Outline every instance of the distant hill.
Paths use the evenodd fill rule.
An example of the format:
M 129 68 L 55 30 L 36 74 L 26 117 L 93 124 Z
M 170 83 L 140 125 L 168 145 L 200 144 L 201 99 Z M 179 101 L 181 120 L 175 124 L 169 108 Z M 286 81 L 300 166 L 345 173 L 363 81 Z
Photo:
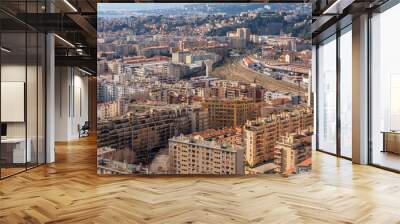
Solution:
M 270 15 L 268 16 L 259 16 L 253 19 L 242 24 L 236 24 L 231 26 L 227 26 L 210 31 L 205 35 L 212 36 L 226 36 L 227 32 L 233 31 L 241 27 L 246 27 L 250 29 L 251 34 L 262 35 L 278 35 L 282 33 L 287 34 L 292 34 L 292 36 L 304 38 L 308 39 L 311 37 L 310 34 L 311 16 L 298 16 L 293 20 L 289 22 L 285 20 L 283 15 Z

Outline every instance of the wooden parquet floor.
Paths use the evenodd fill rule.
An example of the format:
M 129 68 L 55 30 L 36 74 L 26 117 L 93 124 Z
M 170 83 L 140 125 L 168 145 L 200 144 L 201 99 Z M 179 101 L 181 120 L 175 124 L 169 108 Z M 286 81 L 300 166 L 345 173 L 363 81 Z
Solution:
M 321 153 L 314 153 L 313 158 L 314 165 L 311 173 L 285 178 L 278 176 L 238 177 L 156 177 L 96 176 L 96 147 L 94 137 L 66 144 L 57 144 L 57 163 L 40 167 L 7 179 L 0 181 L 0 223 L 143 223 L 215 223 L 219 224 L 234 223 L 364 223 L 378 224 L 400 223 L 400 175 L 368 166 L 352 165 L 349 161 L 337 158 Z

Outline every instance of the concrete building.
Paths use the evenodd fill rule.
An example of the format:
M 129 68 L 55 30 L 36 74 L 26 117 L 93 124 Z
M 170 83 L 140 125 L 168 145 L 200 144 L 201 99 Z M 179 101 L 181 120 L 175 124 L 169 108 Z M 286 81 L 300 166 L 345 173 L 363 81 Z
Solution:
M 140 51 L 140 55 L 142 55 L 146 57 L 152 57 L 158 55 L 169 55 L 170 53 L 170 47 L 165 45 L 160 45 L 162 46 L 155 46 L 142 48 Z
M 248 41 L 249 43 L 250 37 L 250 30 L 247 28 L 237 28 L 236 32 L 230 32 L 227 34 L 230 39 L 230 41 L 232 48 L 238 49 L 242 49 L 246 48 Z
M 187 134 L 191 132 L 191 118 L 189 108 L 183 105 L 168 105 L 157 109 L 151 108 L 143 108 L 144 112 L 139 112 L 129 115 L 98 122 L 97 135 L 97 147 L 107 147 L 119 149 L 128 148 L 135 152 L 137 160 L 136 163 L 142 163 L 146 164 L 152 161 L 154 157 L 159 150 L 167 145 L 169 138 L 182 134 Z
M 247 83 L 239 81 L 225 80 L 219 80 L 215 81 L 211 87 L 211 96 L 223 98 L 237 99 L 238 98 L 248 98 L 253 100 L 253 102 L 260 102 L 264 101 L 264 92 L 266 91 L 264 87 L 258 84 L 254 83 Z
M 116 101 L 101 103 L 100 102 L 97 106 L 97 118 L 101 120 L 104 119 L 120 116 L 122 111 L 121 105 L 121 101 L 117 100 Z
M 186 136 L 180 135 L 169 140 L 169 149 L 171 172 L 175 174 L 212 174 L 219 175 L 234 174 L 239 175 L 244 174 L 243 157 L 244 159 L 244 151 L 242 147 L 234 145 L 230 145 L 225 143 L 216 143 L 218 142 L 204 140 L 201 136 Z
M 252 99 L 244 98 L 238 99 L 216 98 L 209 98 L 211 99 L 206 99 L 204 104 L 207 109 L 208 107 L 209 123 L 211 128 L 216 128 L 233 127 L 240 126 L 246 123 L 247 120 L 254 120 L 257 116 L 257 112 L 255 104 Z
M 312 132 L 308 130 L 304 130 L 297 133 L 293 133 L 282 136 L 278 142 L 276 143 L 274 157 L 274 162 L 276 166 L 275 171 L 284 175 L 288 175 L 301 172 L 306 170 L 311 169 L 311 148 Z
M 209 129 L 199 132 L 192 133 L 193 136 L 197 135 L 201 136 L 204 140 L 211 141 L 215 141 L 219 143 L 226 143 L 232 145 L 243 146 L 242 128 L 238 127 L 237 127 L 232 128 L 214 129 Z
M 198 50 L 196 51 L 190 52 L 190 54 L 187 54 L 185 57 L 185 62 L 186 64 L 197 63 L 202 63 L 200 62 L 205 61 L 209 60 L 213 62 L 214 63 L 219 62 L 217 61 L 221 60 L 221 56 L 213 52 L 209 52 L 204 50 Z
M 192 132 L 197 132 L 202 131 L 208 129 L 209 125 L 208 115 L 208 111 L 207 109 L 202 107 L 202 105 L 192 105 L 190 109 L 191 111 L 191 122 Z
M 126 65 L 127 68 L 133 76 L 143 76 L 141 77 L 152 75 L 157 75 L 168 76 L 170 71 L 169 66 L 170 62 L 162 60 L 160 61 L 151 61 L 135 63 Z
M 313 113 L 311 109 L 301 109 L 290 112 L 284 112 L 264 118 L 247 122 L 244 127 L 243 134 L 244 144 L 246 151 L 246 161 L 249 166 L 255 166 L 274 159 L 274 146 L 281 136 L 301 130 L 312 128 L 313 120 Z
M 172 62 L 177 63 L 185 63 L 186 59 L 186 55 L 187 57 L 190 53 L 190 51 L 179 51 L 172 53 Z

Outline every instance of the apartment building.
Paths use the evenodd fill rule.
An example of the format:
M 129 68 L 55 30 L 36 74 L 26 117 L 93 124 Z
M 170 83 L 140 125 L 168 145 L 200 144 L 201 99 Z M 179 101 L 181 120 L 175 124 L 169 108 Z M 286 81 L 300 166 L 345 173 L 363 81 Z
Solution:
M 264 102 L 264 96 L 266 89 L 262 86 L 258 84 L 254 83 L 248 83 L 239 81 L 227 80 L 218 80 L 213 82 L 210 90 L 211 92 L 211 96 L 216 97 L 235 99 L 236 98 L 248 98 L 253 99 L 254 102 Z
M 217 175 L 222 174 L 235 174 L 239 175 L 244 174 L 244 164 L 243 166 L 244 151 L 242 147 L 225 143 L 220 143 L 213 141 L 208 141 L 199 135 L 193 136 L 186 136 L 180 135 L 169 140 L 169 154 L 170 158 L 171 172 L 175 174 L 213 174 Z
M 246 98 L 233 99 L 221 98 L 209 98 L 211 99 L 206 99 L 204 105 L 208 110 L 208 114 L 209 118 L 210 128 L 216 128 L 233 127 L 240 126 L 246 123 L 247 120 L 254 120 L 257 116 L 257 112 L 255 104 L 252 99 Z
M 208 129 L 209 125 L 208 112 L 209 111 L 200 104 L 195 104 L 190 107 L 191 112 L 191 122 L 192 132 L 197 132 L 202 131 Z
M 172 53 L 172 62 L 175 63 L 185 63 L 186 61 L 186 56 L 190 55 L 191 52 L 189 51 L 179 51 Z
M 215 141 L 219 143 L 227 143 L 232 145 L 243 146 L 242 129 L 243 128 L 237 127 L 232 127 L 234 128 L 214 129 L 209 129 L 199 132 L 192 133 L 193 136 L 199 135 L 200 136 L 205 140 L 210 141 Z
M 230 43 L 233 48 L 238 49 L 244 49 L 247 45 L 247 43 L 250 39 L 250 30 L 247 28 L 237 28 L 236 32 L 234 31 L 230 32 L 227 34 L 230 39 Z
M 139 54 L 147 57 L 151 57 L 155 55 L 168 55 L 170 51 L 170 47 L 167 45 L 163 45 L 161 46 L 157 46 L 145 47 L 141 49 L 140 50 Z
M 311 109 L 306 108 L 304 109 L 299 109 L 289 112 L 282 112 L 278 114 L 274 114 L 268 117 L 247 122 L 244 126 L 243 132 L 244 144 L 246 151 L 246 161 L 250 167 L 274 159 L 274 147 L 279 138 L 290 133 L 309 128 L 312 128 L 313 120 L 313 113 Z
M 280 173 L 284 175 L 289 175 L 293 173 L 298 173 L 307 169 L 311 169 L 311 150 L 312 132 L 308 129 L 295 133 L 291 133 L 281 137 L 279 141 L 276 143 L 274 157 L 274 162 L 276 166 L 274 171 Z
M 107 147 L 97 148 L 97 174 L 130 174 L 138 172 L 142 169 L 141 164 L 137 165 L 132 163 L 137 159 L 135 153 L 131 150 L 121 150 L 113 148 Z
M 121 99 L 119 99 L 111 102 L 99 103 L 97 106 L 97 118 L 100 119 L 105 119 L 115 117 L 122 115 L 123 111 L 124 111 L 123 106 L 123 100 Z
M 139 112 L 115 118 L 105 121 L 99 121 L 97 131 L 97 147 L 109 147 L 119 149 L 129 149 L 136 153 L 137 162 L 147 163 L 151 161 L 159 149 L 167 145 L 169 138 L 181 134 L 186 134 L 190 133 L 192 128 L 191 121 L 191 114 L 187 106 L 179 105 L 169 105 L 157 110 L 149 109 Z

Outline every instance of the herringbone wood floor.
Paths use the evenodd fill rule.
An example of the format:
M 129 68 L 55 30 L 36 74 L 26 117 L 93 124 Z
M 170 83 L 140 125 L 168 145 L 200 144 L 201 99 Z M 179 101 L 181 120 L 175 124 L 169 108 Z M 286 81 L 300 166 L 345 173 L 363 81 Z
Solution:
M 348 161 L 320 153 L 313 153 L 313 172 L 288 178 L 276 176 L 210 178 L 211 177 L 146 177 L 128 177 L 124 176 L 100 177 L 96 175 L 96 149 L 94 137 L 80 141 L 57 145 L 57 162 L 51 165 L 43 166 L 19 175 L 0 181 L 0 223 L 175 223 L 347 223 L 400 223 L 400 175 L 381 170 L 373 167 L 353 165 Z

